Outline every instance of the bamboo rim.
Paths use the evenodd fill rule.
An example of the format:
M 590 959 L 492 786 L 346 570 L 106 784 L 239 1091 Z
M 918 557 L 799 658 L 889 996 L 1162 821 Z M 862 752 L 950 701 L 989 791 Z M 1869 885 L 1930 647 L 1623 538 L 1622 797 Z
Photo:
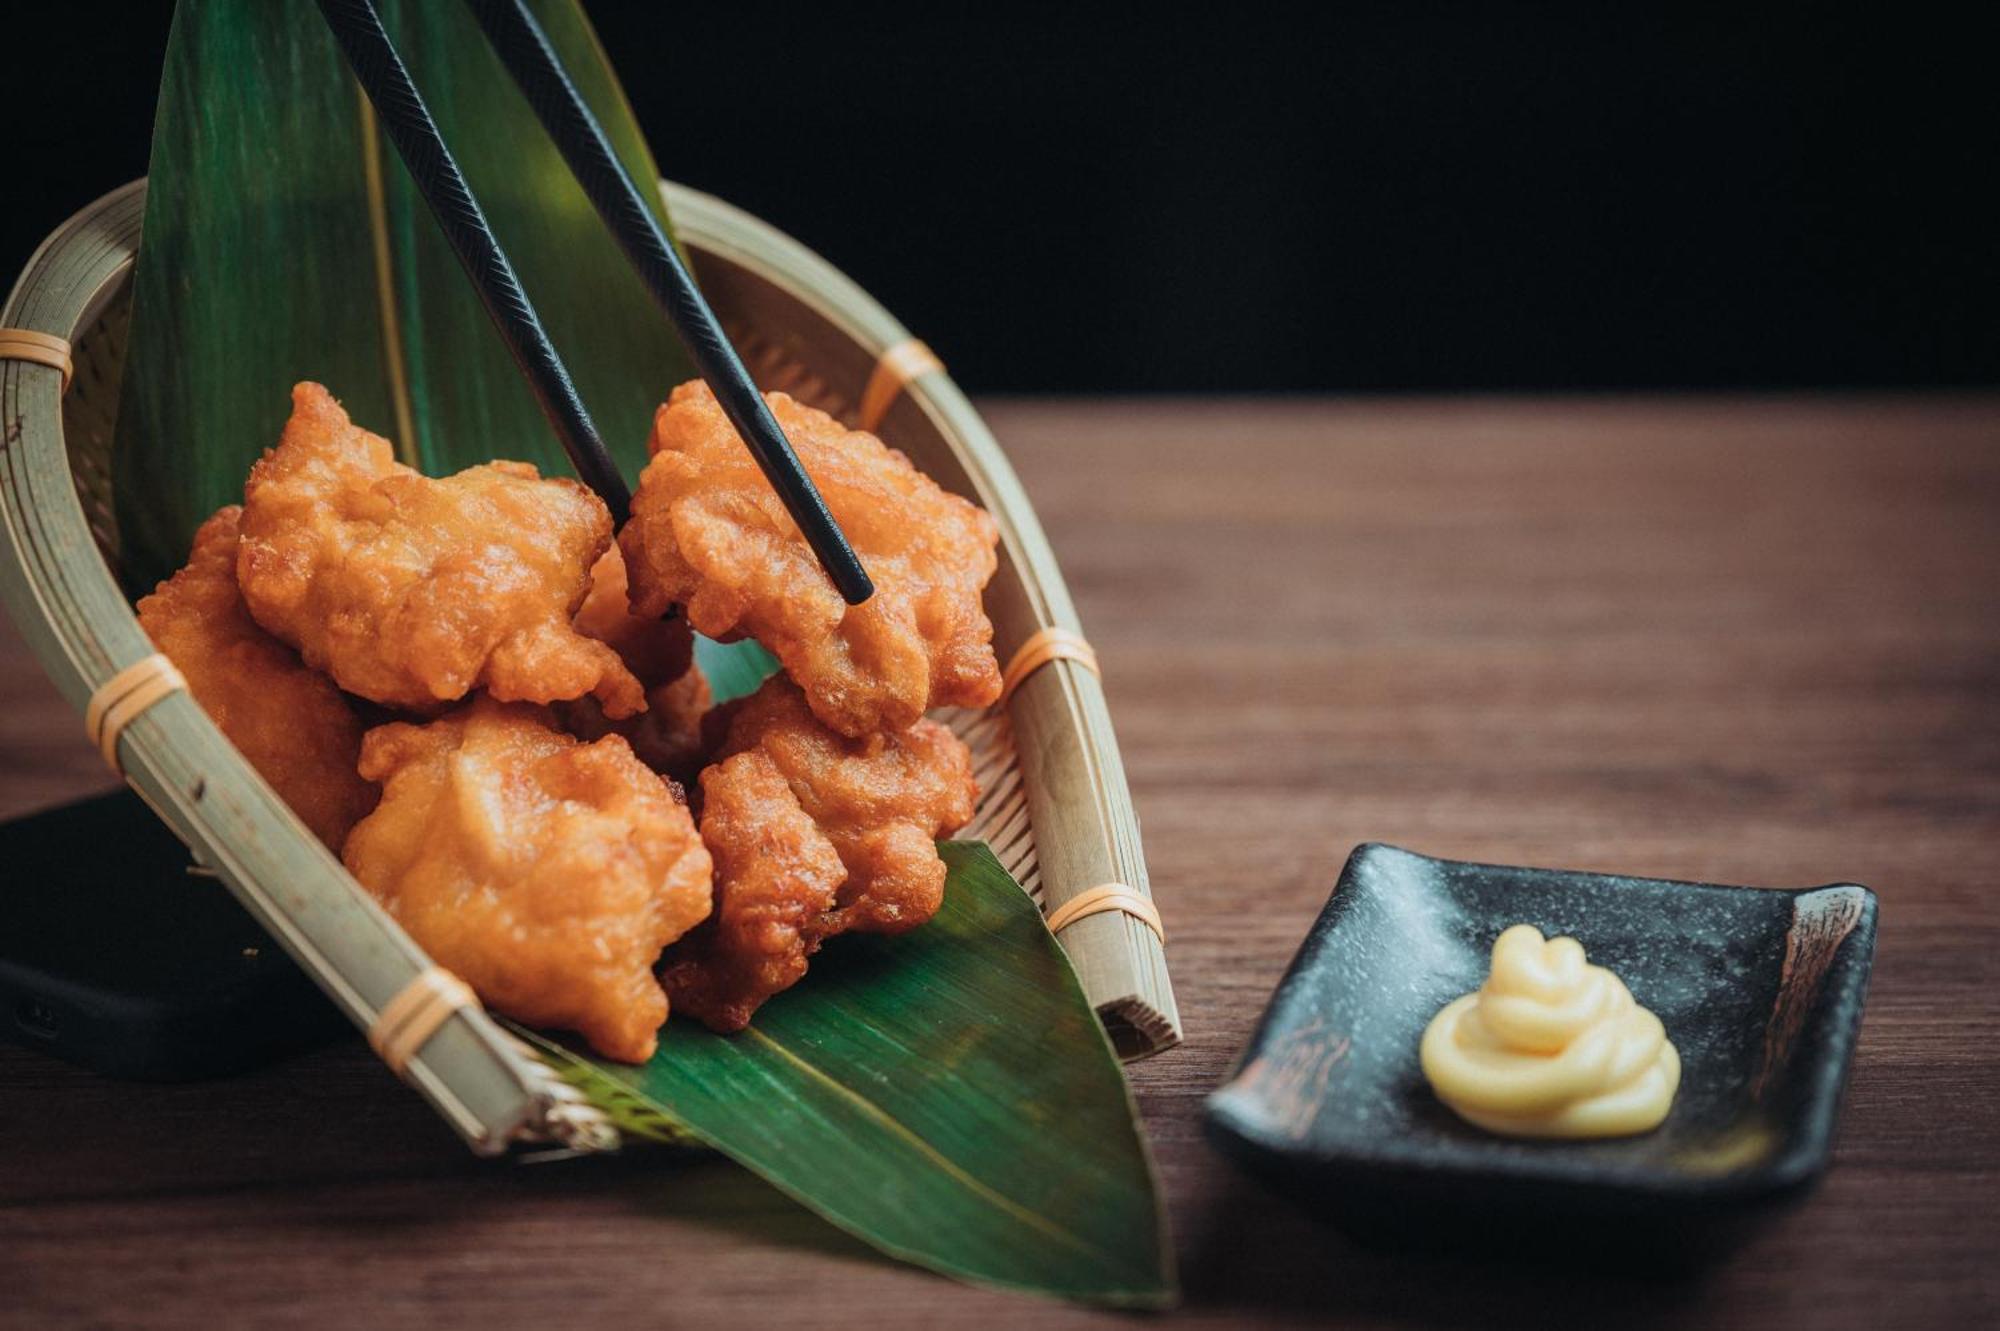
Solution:
M 863 431 L 874 432 L 898 395 L 913 381 L 931 373 L 944 371 L 944 364 L 924 342 L 911 338 L 888 348 L 882 352 L 860 398 L 857 423 Z
M 125 771 L 118 755 L 118 742 L 127 726 L 155 704 L 175 692 L 188 690 L 187 680 L 165 655 L 157 652 L 143 658 L 115 674 L 94 693 L 85 708 L 84 726 L 87 735 L 111 768 L 123 777 Z
M 1071 661 L 1095 675 L 1102 675 L 1095 650 L 1081 635 L 1059 627 L 1051 627 L 1040 631 L 1021 644 L 1002 671 L 1002 685 L 1000 705 L 1005 706 L 1022 683 L 1036 671 L 1059 660 Z
M 63 392 L 67 393 L 73 378 L 72 347 L 67 338 L 27 328 L 0 327 L 0 359 L 10 359 L 39 364 L 58 370 L 61 375 Z
M 397 1077 L 404 1076 L 411 1061 L 445 1022 L 461 1011 L 481 1006 L 470 988 L 454 974 L 440 966 L 432 965 L 414 978 L 382 1008 L 366 1033 L 369 1046 Z
M 1047 923 L 1050 930 L 1059 934 L 1074 922 L 1109 911 L 1121 911 L 1144 923 L 1164 944 L 1165 940 L 1164 924 L 1151 899 L 1123 884 L 1112 883 L 1098 886 L 1071 898 L 1047 915 Z

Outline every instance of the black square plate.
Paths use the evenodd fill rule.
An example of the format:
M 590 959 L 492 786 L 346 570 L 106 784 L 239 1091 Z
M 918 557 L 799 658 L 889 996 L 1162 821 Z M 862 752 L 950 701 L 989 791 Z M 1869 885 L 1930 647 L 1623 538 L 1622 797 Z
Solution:
M 1358 848 L 1275 994 L 1236 1072 L 1207 1102 L 1208 1133 L 1221 1149 L 1367 1239 L 1510 1247 L 1547 1245 L 1553 1227 L 1602 1248 L 1699 1253 L 1734 1220 L 1807 1188 L 1826 1168 L 1837 1108 L 1858 1031 L 1874 944 L 1876 898 L 1861 885 L 1771 890 L 1461 863 L 1369 843 Z M 1666 1122 L 1646 1136 L 1591 1142 L 1523 1142 L 1494 1137 L 1459 1120 L 1431 1094 L 1418 1065 L 1419 1038 L 1435 1012 L 1483 982 L 1496 936 L 1521 921 L 1581 940 L 1592 962 L 1609 967 L 1662 1021 L 1684 1060 L 1680 1092 Z

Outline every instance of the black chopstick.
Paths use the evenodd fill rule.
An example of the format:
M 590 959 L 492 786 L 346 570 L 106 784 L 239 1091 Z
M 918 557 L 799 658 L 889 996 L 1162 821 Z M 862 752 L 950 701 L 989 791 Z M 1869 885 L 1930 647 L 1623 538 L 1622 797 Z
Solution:
M 322 13 L 385 128 L 581 478 L 606 502 L 615 524 L 622 525 L 629 513 L 630 493 L 527 296 L 386 31 L 372 0 L 319 0 Z
M 613 150 L 604 131 L 569 78 L 545 33 L 523 0 L 467 0 L 470 9 L 605 224 L 676 329 L 701 374 L 846 602 L 859 605 L 873 593 L 872 583 L 680 257 Z

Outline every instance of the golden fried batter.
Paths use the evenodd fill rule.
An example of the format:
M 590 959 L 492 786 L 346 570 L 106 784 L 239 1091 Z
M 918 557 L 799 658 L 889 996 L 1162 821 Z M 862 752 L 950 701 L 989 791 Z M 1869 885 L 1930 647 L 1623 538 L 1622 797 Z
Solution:
M 707 681 L 693 661 L 693 633 L 684 619 L 646 619 L 629 613 L 626 568 L 619 548 L 614 543 L 593 567 L 590 590 L 574 621 L 577 631 L 610 645 L 645 688 L 647 710 L 640 715 L 612 722 L 594 697 L 557 705 L 563 728 L 582 739 L 593 740 L 611 732 L 624 736 L 644 763 L 678 783 L 693 783 L 703 761 L 702 722 L 713 701 Z
M 614 719 L 643 710 L 642 689 L 611 648 L 572 629 L 570 619 L 587 591 L 589 570 L 611 540 L 611 521 L 603 503 L 576 480 L 541 477 L 531 465 L 499 461 L 435 481 L 395 461 L 388 441 L 355 426 L 323 387 L 303 382 L 293 389 L 293 413 L 279 444 L 253 466 L 246 488 L 238 578 L 252 616 L 346 689 L 385 705 L 430 712 L 482 685 L 498 699 L 546 702 L 594 693 Z
M 235 580 L 241 509 L 233 505 L 219 510 L 198 529 L 188 564 L 137 604 L 142 629 L 181 671 L 195 700 L 313 833 L 337 853 L 351 826 L 375 805 L 376 791 L 356 771 L 363 729 L 349 702 L 329 680 L 302 664 L 296 652 L 261 629 L 247 613 Z
M 631 612 L 627 568 L 619 546 L 611 544 L 592 566 L 587 595 L 573 618 L 577 631 L 613 647 L 630 670 L 643 681 L 669 681 L 680 677 L 692 663 L 692 629 L 680 618 L 642 617 Z
M 925 718 L 900 732 L 850 739 L 819 724 L 798 687 L 776 675 L 732 710 L 720 758 L 757 749 L 769 757 L 786 779 L 799 804 L 835 846 L 849 875 L 839 892 L 834 929 L 898 933 L 926 922 L 939 907 L 946 870 L 935 849 L 934 838 L 951 833 L 971 818 L 977 794 L 969 750 L 947 727 Z
M 833 846 L 802 809 L 776 766 L 761 752 L 741 753 L 702 772 L 702 836 L 714 859 L 718 898 L 712 918 L 669 951 L 659 976 L 676 1009 L 723 1033 L 741 1030 L 764 1000 L 796 983 L 807 971 L 807 959 L 823 939 L 845 869 Z
M 847 607 L 705 384 L 682 384 L 656 415 L 649 462 L 620 541 L 632 572 L 634 611 L 652 617 L 681 603 L 696 630 L 723 641 L 752 636 L 772 651 L 805 690 L 816 716 L 843 735 L 860 736 L 908 727 L 933 705 L 986 706 L 997 699 L 1001 684 L 980 593 L 996 569 L 997 525 L 980 507 L 942 490 L 898 452 L 779 392 L 767 395 L 771 409 L 874 581 L 876 592 L 863 606 Z
M 928 921 L 941 904 L 946 870 L 933 841 L 971 818 L 976 792 L 968 750 L 948 729 L 927 719 L 900 733 L 850 740 L 817 722 L 798 687 L 777 675 L 731 710 L 722 761 L 703 772 L 702 836 L 716 863 L 715 921 L 669 952 L 661 977 L 676 1005 L 720 1032 L 740 1029 L 765 999 L 796 982 L 823 940 L 848 930 L 898 934 Z
M 427 725 L 392 723 L 367 733 L 359 771 L 384 786 L 381 804 L 349 836 L 343 857 L 348 867 L 432 957 L 464 978 L 490 1007 L 528 1024 L 575 1030 L 606 1057 L 640 1063 L 652 1055 L 669 1006 L 651 970 L 663 947 L 699 922 L 711 909 L 711 862 L 686 808 L 616 735 L 586 745 L 555 729 L 543 709 L 480 698 Z

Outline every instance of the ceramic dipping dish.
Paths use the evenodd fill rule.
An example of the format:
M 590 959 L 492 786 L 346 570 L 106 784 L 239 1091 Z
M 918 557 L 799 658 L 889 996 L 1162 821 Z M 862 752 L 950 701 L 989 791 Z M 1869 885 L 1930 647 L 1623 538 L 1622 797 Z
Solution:
M 1760 889 L 1446 861 L 1375 843 L 1354 850 L 1335 890 L 1276 991 L 1235 1072 L 1207 1101 L 1207 1131 L 1218 1148 L 1364 1241 L 1562 1256 L 1577 1251 L 1676 1262 L 1713 1253 L 1748 1221 L 1808 1189 L 1828 1167 L 1839 1100 L 1857 1039 L 1874 946 L 1876 899 L 1854 883 L 1799 890 Z M 1522 1141 L 1494 1136 L 1460 1120 L 1433 1095 L 1418 1065 L 1419 1038 L 1438 1009 L 1484 982 L 1495 937 L 1521 922 L 1581 940 L 1592 962 L 1610 969 L 1662 1020 L 1684 1063 L 1680 1089 L 1665 1123 L 1647 1135 L 1599 1141 Z

